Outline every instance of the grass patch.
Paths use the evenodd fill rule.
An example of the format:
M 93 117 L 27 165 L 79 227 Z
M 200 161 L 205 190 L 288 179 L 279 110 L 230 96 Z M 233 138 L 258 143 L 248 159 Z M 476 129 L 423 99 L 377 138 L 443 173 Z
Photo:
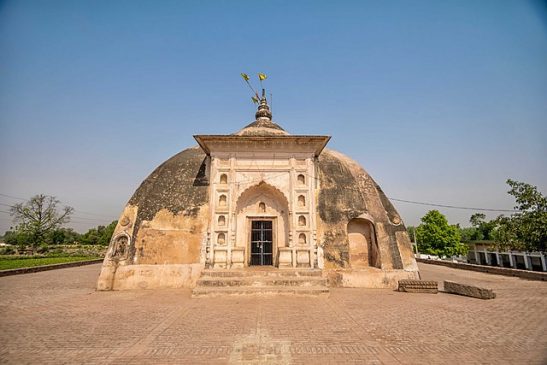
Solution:
M 82 256 L 60 257 L 38 257 L 40 258 L 32 257 L 23 257 L 17 256 L 13 257 L 5 256 L 0 256 L 0 270 L 14 269 L 47 265 L 71 262 L 85 261 L 89 260 L 98 259 L 101 257 Z

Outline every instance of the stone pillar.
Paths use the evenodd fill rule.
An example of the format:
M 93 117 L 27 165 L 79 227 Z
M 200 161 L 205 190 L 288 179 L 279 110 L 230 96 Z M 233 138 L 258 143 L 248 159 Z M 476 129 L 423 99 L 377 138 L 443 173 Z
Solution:
M 481 264 L 480 256 L 476 249 L 476 248 L 475 246 L 474 252 L 476 264 L 479 265 Z
M 547 271 L 547 264 L 545 254 L 546 253 L 540 252 L 539 251 L 541 263 L 542 265 L 542 269 L 544 272 Z
M 490 265 L 491 263 L 490 256 L 489 258 L 488 250 L 486 249 L 484 249 L 485 261 L 486 261 L 485 263 L 486 265 Z
M 512 253 L 512 251 L 508 251 L 510 267 L 512 268 L 516 268 L 516 263 Z
M 527 270 L 531 270 L 532 269 L 531 264 L 530 257 L 529 257 L 527 252 L 523 252 L 523 256 L 525 265 L 525 269 Z
M 501 256 L 498 250 L 496 250 L 495 255 L 496 253 L 497 262 L 498 266 L 503 267 L 502 257 Z

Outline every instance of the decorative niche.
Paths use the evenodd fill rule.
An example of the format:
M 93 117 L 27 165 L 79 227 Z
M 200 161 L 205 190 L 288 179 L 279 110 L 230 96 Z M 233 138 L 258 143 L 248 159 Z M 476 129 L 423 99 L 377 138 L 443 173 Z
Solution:
M 220 184 L 223 184 L 224 185 L 228 183 L 228 179 L 227 174 L 221 174 L 220 177 Z

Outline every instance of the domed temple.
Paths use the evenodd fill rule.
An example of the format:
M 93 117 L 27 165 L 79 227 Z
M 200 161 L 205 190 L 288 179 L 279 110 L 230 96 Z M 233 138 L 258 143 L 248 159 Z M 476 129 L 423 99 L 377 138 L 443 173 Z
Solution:
M 260 99 L 255 121 L 232 135 L 195 135 L 198 146 L 181 151 L 162 164 L 140 185 L 123 210 L 106 255 L 98 282 L 98 290 L 194 287 L 203 271 L 256 270 L 255 266 L 268 266 L 272 270 L 301 270 L 320 271 L 330 286 L 366 287 L 394 287 L 399 279 L 418 279 L 418 270 L 406 229 L 399 215 L 379 186 L 357 163 L 341 153 L 325 148 L 331 137 L 318 135 L 291 135 L 273 121 L 265 96 Z

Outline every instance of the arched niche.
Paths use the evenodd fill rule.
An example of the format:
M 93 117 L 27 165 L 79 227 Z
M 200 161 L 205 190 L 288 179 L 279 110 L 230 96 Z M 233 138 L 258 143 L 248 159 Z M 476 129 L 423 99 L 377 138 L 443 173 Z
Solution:
M 298 225 L 301 226 L 306 226 L 306 217 L 302 215 L 298 217 Z
M 347 232 L 349 243 L 349 248 L 350 264 L 354 267 L 372 267 L 381 268 L 381 261 L 374 226 L 371 221 L 361 218 L 354 218 L 349 221 L 347 227 Z
M 299 236 L 299 238 L 298 243 L 302 245 L 308 244 L 307 243 L 307 238 L 305 234 L 303 233 L 302 232 Z
M 226 242 L 225 234 L 223 233 L 219 233 L 217 239 L 217 243 L 221 245 L 224 245 Z
M 130 238 L 126 233 L 122 233 L 118 235 L 113 239 L 113 246 L 110 255 L 110 259 L 121 260 L 126 259 L 129 251 Z
M 298 198 L 298 206 L 301 207 L 305 207 L 306 205 L 305 196 L 303 195 L 299 195 Z
M 221 174 L 220 177 L 220 184 L 227 184 L 228 182 L 228 178 L 226 174 Z
M 219 196 L 219 206 L 224 207 L 227 205 L 227 199 L 226 195 L 223 194 Z
M 297 177 L 297 181 L 299 185 L 305 185 L 305 180 L 306 180 L 304 175 L 303 174 L 299 174 Z
M 218 225 L 221 226 L 225 226 L 226 222 L 226 219 L 224 215 L 222 215 L 218 217 Z

